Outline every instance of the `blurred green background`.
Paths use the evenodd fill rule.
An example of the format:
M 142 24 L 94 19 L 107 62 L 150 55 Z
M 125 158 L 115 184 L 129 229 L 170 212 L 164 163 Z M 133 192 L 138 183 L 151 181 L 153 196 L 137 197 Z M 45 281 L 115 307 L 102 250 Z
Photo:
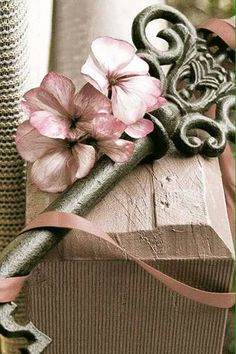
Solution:
M 184 13 L 194 25 L 198 24 L 203 21 L 207 19 L 212 17 L 221 18 L 226 18 L 230 17 L 234 15 L 234 0 L 185 0 L 187 1 L 179 0 L 167 0 L 166 2 Z

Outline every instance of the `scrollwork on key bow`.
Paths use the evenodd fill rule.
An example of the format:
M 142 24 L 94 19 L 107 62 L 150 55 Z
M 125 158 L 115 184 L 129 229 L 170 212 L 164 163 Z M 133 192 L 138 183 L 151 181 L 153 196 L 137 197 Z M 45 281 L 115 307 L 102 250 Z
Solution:
M 164 107 L 153 113 L 161 122 L 178 149 L 185 154 L 190 155 L 201 153 L 210 157 L 216 156 L 223 152 L 228 139 L 234 142 L 235 129 L 229 118 L 229 111 L 234 105 L 233 91 L 234 85 L 233 75 L 215 60 L 209 51 L 206 40 L 197 36 L 195 29 L 183 15 L 173 8 L 166 6 L 161 7 L 153 5 L 146 9 L 137 16 L 133 24 L 133 40 L 138 50 L 138 54 L 150 64 L 150 74 L 159 78 L 163 82 L 165 96 L 169 103 Z M 169 46 L 167 51 L 161 52 L 154 47 L 147 38 L 145 31 L 149 22 L 161 18 L 166 20 L 173 26 L 157 33 L 158 37 L 167 41 Z M 208 118 L 206 111 L 216 103 L 216 119 Z M 171 64 L 168 74 L 164 75 L 161 65 Z
M 31 354 L 42 353 L 52 340 L 47 336 L 41 332 L 30 322 L 28 324 L 22 325 L 17 324 L 12 314 L 16 308 L 16 304 L 10 303 L 0 304 L 0 350 L 2 354 L 13 353 L 22 353 Z

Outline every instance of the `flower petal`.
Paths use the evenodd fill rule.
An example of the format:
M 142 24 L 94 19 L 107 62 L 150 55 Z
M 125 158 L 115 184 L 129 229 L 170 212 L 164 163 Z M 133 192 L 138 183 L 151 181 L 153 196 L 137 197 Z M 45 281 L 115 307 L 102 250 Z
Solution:
M 115 139 L 119 138 L 126 128 L 126 125 L 118 119 L 113 116 L 114 115 L 106 114 L 98 114 L 89 122 L 81 125 L 83 129 L 87 132 L 94 138 L 98 140 L 105 139 L 105 140 L 110 139 Z
M 120 70 L 119 71 L 119 76 L 123 76 L 124 75 L 128 76 L 143 75 L 147 75 L 149 71 L 149 65 L 142 59 L 136 55 L 134 55 L 134 56 L 130 63 L 124 67 Z
M 159 80 L 149 76 L 132 76 L 134 77 L 127 78 L 120 80 L 118 84 L 112 87 L 112 100 L 113 114 L 120 119 L 125 123 L 129 125 L 136 122 L 142 118 L 146 112 L 156 105 L 161 92 Z
M 158 97 L 155 105 L 153 106 L 148 107 L 148 112 L 151 112 L 167 104 L 167 100 L 163 97 L 162 96 Z
M 64 118 L 62 118 L 51 113 L 46 111 L 38 111 L 31 114 L 30 122 L 32 126 L 38 130 L 40 134 L 53 138 L 60 138 L 62 139 L 66 137 L 69 130 L 69 120 Z
M 95 88 L 90 84 L 89 83 L 85 85 L 75 97 L 76 112 L 76 116 L 80 116 L 80 121 L 84 121 L 89 120 L 95 115 L 98 113 L 111 113 L 112 108 L 111 105 L 111 101 L 103 94 Z
M 34 88 L 25 93 L 23 97 L 22 105 L 25 111 L 28 112 L 28 115 L 36 111 L 41 111 L 41 110 L 50 112 L 56 115 L 59 115 L 64 116 L 68 114 L 65 110 L 56 99 L 55 97 L 54 97 L 49 93 L 41 88 Z
M 78 143 L 72 148 L 73 155 L 76 160 L 78 164 L 78 168 L 76 172 L 76 177 L 78 178 L 82 178 L 86 176 L 90 171 L 93 166 L 94 166 L 96 154 L 95 150 L 93 146 Z
M 103 71 L 109 75 L 113 73 L 118 71 L 127 65 L 132 59 L 135 53 L 135 49 L 132 45 L 125 41 L 116 39 L 109 37 L 100 37 L 93 41 L 91 48 L 93 54 L 100 66 Z
M 70 150 L 65 148 L 49 154 L 47 154 L 35 162 L 32 167 L 31 172 L 31 177 L 33 181 L 38 187 L 40 190 L 54 193 L 63 191 L 66 187 L 72 183 L 70 172 L 70 170 L 67 165 L 68 162 L 71 158 L 71 154 Z
M 128 161 L 133 153 L 135 147 L 135 143 L 126 140 L 120 139 L 116 139 L 118 140 L 104 140 L 99 142 L 98 145 L 99 150 L 103 153 L 110 157 L 113 161 L 121 163 L 122 162 Z
M 19 125 L 16 134 L 16 146 L 18 152 L 25 161 L 33 162 L 48 153 L 60 148 L 65 143 L 59 139 L 53 139 L 43 136 L 34 128 L 32 126 L 28 120 Z
M 69 176 L 70 176 L 71 184 L 77 179 L 76 174 L 76 173 L 78 169 L 78 162 L 76 158 L 75 160 L 73 153 L 71 153 L 71 157 L 67 160 L 67 165 Z
M 105 73 L 101 70 L 98 64 L 90 55 L 87 60 L 81 69 L 81 75 L 82 73 L 84 77 L 87 82 L 88 82 L 98 90 L 99 90 L 105 94 L 107 94 L 107 91 L 109 83 Z
M 128 125 L 132 124 L 136 122 L 144 116 L 146 112 L 146 104 L 140 98 L 140 97 L 133 93 L 127 91 L 119 86 L 112 86 L 112 102 L 113 114 L 124 123 Z
M 44 78 L 40 86 L 40 87 L 46 91 L 56 99 L 65 110 L 69 113 L 73 115 L 74 112 L 73 101 L 74 96 L 75 92 L 75 87 L 72 81 L 68 78 L 55 72 L 49 72 Z
M 125 131 L 130 137 L 135 138 L 142 138 L 144 137 L 153 131 L 154 127 L 154 126 L 153 122 L 147 119 L 142 119 L 137 122 L 127 127 Z

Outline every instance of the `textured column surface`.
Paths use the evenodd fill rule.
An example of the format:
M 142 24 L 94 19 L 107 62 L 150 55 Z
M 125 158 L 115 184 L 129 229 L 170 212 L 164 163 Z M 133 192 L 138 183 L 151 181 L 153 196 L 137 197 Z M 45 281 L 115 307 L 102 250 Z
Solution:
M 17 153 L 15 145 L 15 134 L 17 126 L 22 119 L 22 113 L 20 107 L 20 100 L 26 86 L 26 80 L 28 76 L 27 24 L 27 0 L 0 0 L 0 251 L 12 240 L 22 228 L 25 222 L 25 164 L 20 158 Z M 23 294 L 18 301 L 18 320 L 24 320 L 24 307 Z
M 22 160 L 18 156 L 14 142 L 16 129 L 22 117 L 22 113 L 19 104 L 21 96 L 24 90 L 27 74 L 26 21 L 26 1 L 18 0 L 0 0 L 0 15 L 1 19 L 0 26 L 0 64 L 1 62 L 0 71 L 0 209 L 0 249 L 3 249 L 14 237 L 24 224 L 25 218 L 25 166 Z

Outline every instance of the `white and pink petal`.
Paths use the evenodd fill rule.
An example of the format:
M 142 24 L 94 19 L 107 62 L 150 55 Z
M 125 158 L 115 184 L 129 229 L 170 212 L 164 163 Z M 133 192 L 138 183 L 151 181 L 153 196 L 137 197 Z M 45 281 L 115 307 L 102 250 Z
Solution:
M 61 149 L 51 153 L 45 155 L 34 163 L 31 170 L 31 177 L 33 182 L 37 185 L 40 190 L 53 193 L 61 192 L 65 190 L 71 183 L 71 172 L 67 165 L 67 164 L 71 157 L 71 153 L 67 148 Z
M 120 40 L 109 37 L 100 37 L 93 41 L 91 48 L 93 55 L 98 63 L 100 67 L 106 74 L 110 75 L 120 70 L 126 66 L 133 58 L 135 54 L 135 48 L 129 43 L 123 40 Z
M 144 75 L 148 75 L 149 69 L 149 65 L 142 59 L 136 55 L 134 55 L 133 59 L 124 67 L 118 72 L 119 77 L 122 76 L 129 76 Z
M 146 136 L 152 132 L 154 128 L 154 126 L 153 122 L 147 119 L 142 119 L 127 127 L 125 131 L 127 135 L 128 135 L 133 138 L 137 139 L 138 138 L 142 138 Z
M 99 152 L 103 153 L 109 157 L 114 161 L 120 163 L 128 161 L 132 155 L 135 147 L 135 143 L 122 139 L 118 139 L 116 140 L 105 140 L 99 141 L 97 145 L 99 150 Z
M 161 93 L 161 85 L 159 80 L 147 75 L 148 76 L 135 76 L 126 78 L 119 81 L 118 84 L 112 87 L 112 102 L 113 112 L 115 116 L 116 116 L 128 125 L 136 122 L 142 118 L 146 112 L 150 111 L 150 108 L 154 107 L 157 103 Z
M 131 91 L 126 90 L 124 86 L 117 85 L 112 87 L 112 102 L 113 114 L 125 124 L 128 125 L 135 123 L 139 120 L 145 115 L 146 111 L 146 105 L 144 101 L 140 97 L 140 96 Z
M 82 178 L 86 176 L 90 171 L 94 165 L 96 158 L 96 152 L 93 146 L 88 145 L 80 143 L 78 143 L 73 147 L 72 151 L 74 158 L 78 164 L 78 168 L 76 172 L 76 178 Z
M 150 106 L 147 108 L 149 113 L 150 112 L 151 112 L 167 104 L 167 100 L 163 97 L 161 96 L 159 97 L 158 97 L 155 104 L 153 105 L 155 106 Z
M 91 136 L 92 137 L 98 140 L 106 139 L 115 139 L 119 138 L 126 128 L 126 125 L 118 119 L 112 115 L 108 114 L 98 114 L 88 123 L 84 123 L 86 124 L 82 125 L 83 129 L 87 131 Z
M 70 184 L 74 183 L 77 178 L 76 175 L 78 168 L 78 163 L 77 158 L 76 160 L 72 151 L 71 152 L 70 157 L 67 161 L 66 163 L 70 179 Z
M 65 139 L 68 134 L 70 127 L 70 123 L 69 119 L 58 116 L 56 116 L 52 113 L 47 111 L 38 111 L 31 114 L 30 121 L 31 125 L 38 130 L 39 133 L 45 136 L 52 138 L 56 138 Z
M 64 116 L 68 114 L 65 110 L 57 100 L 51 94 L 39 87 L 40 88 L 35 88 L 30 90 L 24 94 L 22 103 L 24 107 L 24 110 L 31 114 L 32 113 L 34 112 L 43 110 L 44 111 L 48 111 L 56 115 L 59 115 Z
M 96 88 L 98 90 L 107 95 L 109 83 L 108 80 L 106 73 L 102 70 L 101 69 L 94 59 L 90 56 L 89 56 L 85 63 L 82 67 L 81 69 L 81 73 L 84 77 L 86 81 Z
M 65 110 L 68 114 L 72 114 L 74 113 L 74 109 L 73 102 L 75 91 L 75 86 L 72 81 L 68 78 L 62 75 L 55 72 L 49 72 L 44 78 L 40 86 L 44 90 L 54 97 Z
M 17 150 L 21 157 L 26 161 L 33 162 L 47 154 L 53 151 L 60 149 L 64 146 L 64 141 L 60 139 L 52 139 L 42 135 L 32 126 L 28 120 L 18 126 L 16 134 L 16 144 Z
M 83 86 L 79 93 L 75 96 L 76 116 L 80 116 L 80 121 L 90 121 L 92 117 L 98 113 L 108 113 L 110 114 L 112 109 L 111 105 L 111 101 L 103 94 L 90 84 L 88 82 L 87 84 Z

